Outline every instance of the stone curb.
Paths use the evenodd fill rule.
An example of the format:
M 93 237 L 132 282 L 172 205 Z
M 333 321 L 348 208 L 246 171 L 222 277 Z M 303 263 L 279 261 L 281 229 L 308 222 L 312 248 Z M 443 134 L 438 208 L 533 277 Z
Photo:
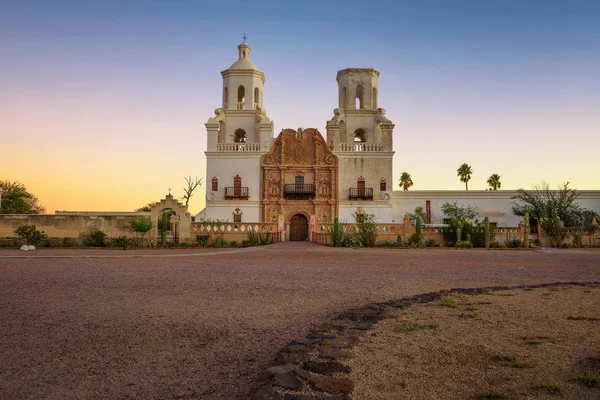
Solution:
M 255 384 L 249 395 L 250 400 L 351 400 L 354 384 L 347 376 L 352 369 L 343 363 L 344 359 L 353 357 L 351 350 L 359 341 L 361 336 L 385 317 L 385 313 L 401 310 L 413 304 L 425 304 L 439 300 L 443 295 L 454 294 L 476 295 L 497 291 L 521 289 L 531 289 L 561 286 L 581 286 L 600 284 L 600 282 L 557 282 L 544 284 L 511 286 L 494 286 L 478 288 L 457 288 L 415 295 L 391 301 L 374 303 L 361 307 L 348 310 L 339 314 L 330 321 L 314 326 L 305 338 L 293 340 L 286 346 L 279 349 L 275 358 L 258 376 Z

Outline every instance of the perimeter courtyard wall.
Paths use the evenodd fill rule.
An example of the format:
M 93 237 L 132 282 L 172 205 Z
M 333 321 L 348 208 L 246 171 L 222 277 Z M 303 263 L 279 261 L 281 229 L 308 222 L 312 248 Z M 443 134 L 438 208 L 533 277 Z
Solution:
M 106 233 L 108 237 L 131 236 L 131 233 L 127 226 L 133 219 L 137 219 L 141 217 L 150 217 L 151 212 L 112 212 L 108 213 L 90 212 L 78 212 L 76 213 L 46 214 L 4 214 L 0 215 L 0 237 L 15 237 L 14 230 L 23 225 L 35 225 L 38 230 L 44 231 L 50 237 L 65 238 L 75 238 L 83 234 L 89 233 L 93 230 L 98 229 Z

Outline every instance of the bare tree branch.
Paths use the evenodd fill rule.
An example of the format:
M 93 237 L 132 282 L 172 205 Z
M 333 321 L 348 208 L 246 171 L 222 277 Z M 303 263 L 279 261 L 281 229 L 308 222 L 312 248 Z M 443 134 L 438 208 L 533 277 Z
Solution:
M 202 185 L 202 178 L 195 177 L 193 180 L 191 176 L 186 178 L 185 179 L 187 183 L 187 188 L 184 188 L 185 196 L 184 194 L 183 198 L 185 201 L 185 206 L 187 209 L 189 202 L 189 201 L 193 194 L 194 190 Z

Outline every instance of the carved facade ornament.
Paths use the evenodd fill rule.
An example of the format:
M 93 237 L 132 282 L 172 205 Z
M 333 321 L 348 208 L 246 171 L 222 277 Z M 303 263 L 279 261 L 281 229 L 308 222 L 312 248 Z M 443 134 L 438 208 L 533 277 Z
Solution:
M 279 198 L 280 192 L 280 181 L 277 177 L 273 176 L 271 176 L 268 180 L 268 197 L 271 198 Z
M 329 179 L 327 177 L 323 176 L 318 180 L 319 186 L 319 197 L 324 198 L 329 198 L 329 195 L 331 191 L 331 183 Z
M 287 221 L 296 213 L 302 213 L 309 217 L 314 214 L 317 219 L 326 219 L 329 223 L 337 214 L 337 208 L 336 195 L 332 189 L 338 169 L 338 160 L 320 133 L 313 127 L 299 130 L 286 129 L 281 132 L 269 150 L 261 159 L 261 179 L 264 192 L 261 201 L 262 221 L 271 222 L 278 217 L 280 209 Z M 284 179 L 282 173 L 291 173 L 295 176 L 313 175 L 314 179 L 315 193 L 315 198 L 300 199 L 292 197 L 286 198 L 284 191 Z

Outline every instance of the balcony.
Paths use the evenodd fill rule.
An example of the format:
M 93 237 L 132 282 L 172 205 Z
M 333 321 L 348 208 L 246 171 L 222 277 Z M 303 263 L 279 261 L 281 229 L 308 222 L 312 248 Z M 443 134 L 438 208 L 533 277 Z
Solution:
M 245 103 L 243 102 L 237 102 L 237 110 L 244 110 L 245 108 Z
M 232 143 L 217 143 L 217 151 L 222 152 L 255 152 L 260 151 L 260 143 L 249 143 L 236 142 Z
M 228 200 L 239 199 L 243 200 L 247 200 L 249 197 L 249 191 L 248 187 L 225 187 L 225 199 Z
M 315 192 L 315 184 L 284 184 L 284 199 L 306 200 L 314 198 Z
M 348 199 L 351 200 L 373 200 L 373 188 L 349 188 L 349 192 Z
M 339 150 L 341 152 L 383 152 L 383 144 L 377 143 L 372 143 L 354 142 L 352 143 L 340 143 Z

